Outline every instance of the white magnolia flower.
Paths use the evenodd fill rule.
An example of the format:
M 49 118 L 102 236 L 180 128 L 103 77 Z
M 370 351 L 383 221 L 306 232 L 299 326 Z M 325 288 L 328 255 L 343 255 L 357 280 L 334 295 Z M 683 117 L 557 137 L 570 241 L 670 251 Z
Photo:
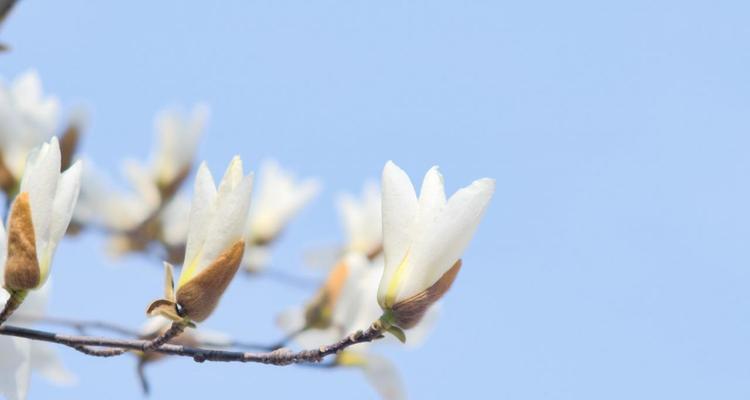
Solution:
M 242 162 L 239 157 L 235 157 L 230 164 L 217 190 L 210 172 L 204 162 L 200 167 L 196 177 L 194 194 L 189 219 L 189 224 L 183 269 L 175 291 L 172 285 L 172 266 L 166 263 L 167 275 L 165 291 L 165 299 L 155 301 L 149 308 L 149 315 L 162 315 L 175 321 L 195 321 L 200 322 L 206 319 L 217 306 L 221 296 L 238 269 L 244 249 L 243 232 L 246 223 L 251 195 L 253 175 L 243 176 Z
M 271 263 L 272 255 L 271 246 L 267 244 L 260 245 L 246 244 L 246 247 L 241 264 L 246 270 L 255 273 L 262 271 L 267 266 Z
M 345 250 L 358 252 L 368 255 L 377 254 L 382 248 L 381 194 L 376 184 L 369 183 L 364 186 L 360 199 L 356 198 L 348 194 L 340 195 L 338 202 L 338 209 L 346 232 L 347 242 Z
M 259 182 L 250 212 L 248 240 L 252 243 L 265 243 L 273 240 L 297 213 L 319 192 L 320 186 L 316 179 L 309 179 L 302 181 L 297 181 L 291 173 L 283 169 L 274 161 L 266 161 L 261 165 L 259 173 Z
M 170 246 L 177 247 L 184 246 L 187 240 L 189 225 L 189 218 L 191 206 L 190 200 L 187 196 L 179 195 L 173 198 L 165 207 L 160 217 L 161 223 L 161 234 L 163 242 Z
M 150 216 L 158 206 L 158 194 L 152 182 L 142 179 L 143 169 L 133 164 L 124 164 L 125 175 L 136 189 L 135 193 L 118 189 L 112 182 L 111 178 L 102 172 L 93 161 L 86 159 L 83 165 L 81 188 L 73 219 L 79 224 L 99 226 L 113 232 L 124 232 L 135 228 Z
M 358 330 L 365 329 L 383 313 L 376 300 L 378 285 L 383 268 L 382 258 L 370 261 L 361 253 L 350 253 L 333 270 L 326 284 L 325 298 L 333 298 L 333 304 L 327 304 L 332 310 L 318 309 L 314 310 L 321 314 L 331 313 L 331 320 L 328 326 L 308 329 L 296 335 L 294 341 L 304 348 L 311 349 L 333 343 Z M 357 368 L 363 372 L 367 380 L 383 399 L 405 399 L 405 390 L 397 369 L 390 361 L 372 352 L 370 343 L 363 343 L 356 346 L 348 348 L 337 356 L 336 364 L 343 367 Z M 310 326 L 311 308 L 305 309 L 293 309 L 282 313 L 278 321 L 280 326 L 289 334 L 297 332 L 303 327 Z M 422 331 L 422 327 L 428 317 L 414 329 Z
M 59 385 L 68 385 L 75 382 L 75 377 L 65 369 L 56 354 L 48 344 L 42 342 L 7 336 L 0 336 L 0 395 L 10 400 L 21 400 L 26 398 L 28 390 L 30 374 L 32 370 L 38 371 L 48 380 Z M 49 292 L 50 282 L 41 288 L 29 294 L 16 313 L 9 318 L 8 323 L 15 326 L 28 327 L 35 319 L 44 315 Z M 0 286 L 4 286 L 4 269 L 7 252 L 6 247 L 7 241 L 4 228 L 0 224 Z M 6 292 L 0 290 L 0 304 L 4 304 L 10 298 Z
M 383 400 L 402 400 L 407 398 L 405 388 L 397 368 L 389 359 L 365 350 L 362 348 L 351 347 L 340 354 L 337 358 L 337 364 L 346 367 L 360 368 L 370 385 L 380 396 Z
M 429 306 L 439 299 L 450 287 L 460 267 L 460 258 L 471 239 L 494 192 L 494 180 L 486 178 L 475 181 L 470 185 L 457 191 L 450 199 L 446 199 L 443 178 L 436 167 L 431 168 L 425 175 L 419 199 L 407 174 L 390 160 L 382 171 L 383 231 L 385 267 L 377 294 L 378 302 L 385 312 L 386 321 L 402 328 L 411 328 L 419 322 Z
M 30 70 L 17 77 L 10 86 L 0 80 L 0 153 L 2 157 L 2 163 L 15 180 L 22 175 L 27 156 L 31 150 L 47 140 L 53 135 L 58 122 L 60 108 L 58 99 L 53 96 L 44 97 L 40 80 L 36 71 Z
M 8 223 L 9 247 L 9 255 L 6 265 L 5 277 L 6 289 L 13 291 L 33 289 L 40 287 L 46 282 L 52 259 L 58 243 L 64 235 L 70 222 L 79 192 L 81 176 L 81 162 L 75 162 L 66 172 L 60 173 L 60 151 L 57 138 L 53 137 L 49 143 L 45 143 L 30 154 L 20 186 L 19 194 L 12 204 Z
M 155 151 L 152 157 L 152 175 L 159 186 L 170 186 L 177 180 L 182 180 L 190 169 L 196 153 L 199 140 L 203 132 L 209 112 L 208 107 L 203 104 L 197 104 L 188 116 L 182 114 L 174 110 L 163 111 L 156 117 L 156 129 L 158 136 L 158 140 Z
M 261 166 L 259 174 L 259 182 L 255 197 L 251 206 L 246 240 L 247 246 L 242 264 L 249 271 L 258 272 L 270 263 L 271 257 L 270 242 L 274 240 L 298 212 L 317 195 L 320 189 L 319 182 L 313 178 L 298 182 L 290 172 L 283 169 L 274 161 L 265 161 Z

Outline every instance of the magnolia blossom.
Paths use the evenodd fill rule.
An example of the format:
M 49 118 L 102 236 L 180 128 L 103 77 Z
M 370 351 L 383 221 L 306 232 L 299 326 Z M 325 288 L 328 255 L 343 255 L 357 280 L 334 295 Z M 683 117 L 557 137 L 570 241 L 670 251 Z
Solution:
M 8 224 L 9 247 L 5 273 L 5 287 L 11 292 L 38 288 L 44 284 L 48 276 L 52 259 L 58 243 L 65 233 L 72 216 L 79 192 L 81 175 L 81 162 L 75 162 L 66 172 L 60 173 L 60 151 L 57 138 L 53 137 L 50 142 L 44 144 L 29 155 L 27 165 L 20 186 L 19 194 L 12 204 Z
M 157 140 L 150 167 L 137 160 L 129 159 L 122 164 L 122 172 L 132 191 L 119 190 L 112 184 L 111 180 L 90 162 L 84 173 L 84 179 L 79 206 L 76 210 L 75 221 L 82 225 L 97 225 L 114 232 L 129 233 L 151 218 L 159 217 L 156 213 L 162 206 L 170 201 L 190 170 L 208 113 L 208 108 L 203 105 L 196 105 L 188 118 L 174 111 L 164 111 L 156 119 Z M 137 248 L 138 243 L 132 243 L 134 239 L 126 234 L 115 237 L 110 247 L 117 253 Z
M 186 244 L 189 228 L 189 218 L 191 206 L 189 197 L 182 195 L 177 195 L 166 205 L 160 217 L 161 223 L 161 231 L 160 235 L 165 244 L 171 247 L 180 247 Z
M 381 194 L 376 184 L 368 183 L 364 187 L 360 198 L 356 198 L 348 194 L 340 195 L 338 202 L 339 213 L 345 229 L 347 240 L 345 251 L 353 251 L 372 256 L 380 252 L 382 247 Z
M 244 248 L 243 232 L 247 217 L 252 187 L 253 174 L 243 175 L 242 161 L 236 156 L 230 164 L 217 190 L 210 172 L 204 162 L 200 167 L 196 177 L 194 194 L 189 219 L 188 233 L 182 272 L 175 291 L 172 280 L 172 266 L 166 263 L 166 274 L 165 299 L 155 301 L 148 309 L 149 315 L 162 315 L 173 320 L 186 322 L 195 321 L 200 322 L 206 319 L 217 306 L 221 296 L 238 269 Z
M 135 190 L 133 192 L 120 190 L 112 183 L 112 179 L 101 171 L 93 161 L 87 159 L 84 163 L 80 193 L 73 219 L 77 223 L 84 225 L 95 225 L 114 232 L 124 232 L 134 229 L 151 215 L 159 205 L 159 200 L 158 190 L 144 170 L 136 163 L 127 162 L 123 164 L 123 172 L 128 181 Z
M 425 175 L 419 199 L 407 174 L 390 160 L 385 166 L 382 177 L 383 231 L 385 266 L 377 294 L 378 303 L 386 313 L 384 322 L 408 329 L 417 324 L 429 307 L 448 290 L 460 268 L 460 258 L 473 235 L 494 192 L 494 180 L 486 178 L 478 180 L 456 192 L 450 199 L 446 199 L 443 178 L 436 167 L 431 168 Z
M 40 79 L 36 71 L 31 70 L 19 75 L 10 86 L 0 80 L 0 151 L 3 173 L 10 175 L 2 178 L 11 181 L 17 181 L 22 174 L 27 156 L 32 149 L 49 139 L 54 133 L 59 118 L 60 108 L 58 99 L 53 96 L 44 96 Z
M 63 385 L 75 383 L 75 377 L 63 367 L 59 359 L 50 346 L 42 342 L 7 336 L 0 336 L 0 381 L 0 395 L 10 400 L 21 400 L 26 398 L 28 390 L 30 374 L 32 370 L 38 371 L 48 380 L 56 384 Z M 9 318 L 8 322 L 15 326 L 28 327 L 35 319 L 44 315 L 50 286 L 49 282 L 41 288 L 28 295 L 23 303 L 15 314 Z M 7 241 L 4 228 L 0 224 L 0 286 L 4 285 L 4 269 L 7 253 Z M 0 304 L 4 304 L 9 298 L 7 293 L 0 291 Z
M 199 140 L 203 132 L 209 112 L 208 107 L 204 104 L 195 105 L 190 114 L 186 116 L 174 110 L 162 111 L 156 118 L 156 128 L 158 139 L 152 159 L 151 173 L 155 181 L 162 191 L 174 189 L 175 184 L 181 182 L 190 170 L 197 148 Z
M 349 253 L 332 271 L 325 285 L 316 297 L 306 308 L 288 310 L 279 317 L 278 324 L 289 334 L 299 333 L 294 336 L 294 341 L 304 348 L 311 349 L 333 343 L 358 330 L 366 328 L 381 315 L 382 311 L 375 300 L 380 276 L 383 270 L 382 257 L 371 261 L 359 253 Z M 372 352 L 373 344 L 363 343 L 347 349 L 338 355 L 335 362 L 337 366 L 357 368 L 362 371 L 370 384 L 384 399 L 402 399 L 406 397 L 404 388 L 397 369 L 389 360 Z M 419 332 L 417 339 L 422 340 L 431 326 L 432 318 L 425 318 L 414 330 Z M 416 340 L 411 342 L 418 344 Z
M 270 252 L 267 245 L 274 240 L 295 215 L 316 196 L 320 189 L 318 181 L 314 179 L 299 181 L 288 171 L 283 169 L 274 161 L 266 161 L 261 166 L 259 174 L 259 182 L 250 212 L 247 237 L 248 248 L 242 263 L 249 270 L 258 271 L 270 261 Z
M 259 172 L 259 183 L 250 213 L 249 222 L 249 239 L 255 243 L 262 243 L 267 242 L 275 238 L 291 219 L 295 215 L 319 192 L 320 186 L 316 179 L 309 179 L 302 181 L 297 181 L 289 171 L 283 169 L 274 161 L 266 161 L 261 166 Z

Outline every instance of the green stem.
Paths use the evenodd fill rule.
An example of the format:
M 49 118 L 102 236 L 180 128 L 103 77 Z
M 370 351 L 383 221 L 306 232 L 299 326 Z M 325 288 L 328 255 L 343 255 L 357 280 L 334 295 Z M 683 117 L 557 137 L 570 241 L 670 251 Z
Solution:
M 0 314 L 0 325 L 2 325 L 20 306 L 22 304 L 28 293 L 28 290 L 17 290 L 5 289 L 9 292 L 10 296 Z

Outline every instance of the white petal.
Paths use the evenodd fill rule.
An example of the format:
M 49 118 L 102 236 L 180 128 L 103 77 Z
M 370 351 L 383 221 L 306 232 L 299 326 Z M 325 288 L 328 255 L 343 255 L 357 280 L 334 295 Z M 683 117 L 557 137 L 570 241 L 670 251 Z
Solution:
M 276 318 L 276 325 L 286 334 L 290 334 L 299 330 L 305 325 L 305 310 L 301 307 L 296 307 L 282 311 Z
M 160 202 L 160 196 L 159 191 L 151 175 L 145 167 L 139 161 L 128 159 L 123 162 L 122 166 L 124 175 L 135 190 L 139 197 L 140 201 L 147 205 L 150 210 L 155 210 Z
M 251 174 L 238 181 L 235 187 L 222 191 L 221 185 L 217 196 L 216 213 L 208 229 L 208 234 L 203 251 L 202 262 L 206 266 L 221 255 L 227 248 L 243 238 L 244 229 L 246 225 L 252 187 L 253 175 Z M 240 177 L 242 173 L 240 168 Z
M 154 335 L 166 329 L 171 325 L 172 321 L 162 316 L 158 315 L 157 316 L 151 317 L 143 324 L 139 330 L 142 334 L 146 336 L 150 335 Z
M 294 338 L 294 342 L 304 349 L 315 349 L 325 345 L 331 344 L 343 338 L 347 334 L 335 328 L 330 328 L 326 329 L 311 329 L 301 333 Z
M 451 268 L 464 252 L 477 228 L 487 206 L 494 192 L 494 180 L 485 178 L 475 181 L 470 185 L 457 191 L 449 200 L 444 210 L 434 222 L 426 224 L 420 235 L 416 237 L 411 252 L 405 278 L 397 296 L 399 300 L 407 298 L 426 289 L 436 282 L 446 272 Z
M 52 348 L 48 344 L 41 342 L 33 342 L 30 347 L 31 361 L 31 367 L 35 372 L 39 372 L 44 378 L 57 385 L 70 385 L 75 384 L 77 380 L 74 374 L 65 368 L 60 359 Z
M 362 366 L 362 370 L 371 386 L 378 392 L 382 399 L 389 400 L 397 400 L 406 399 L 406 394 L 403 383 L 395 366 L 392 362 L 385 358 L 369 353 L 364 355 L 366 363 Z
M 189 199 L 184 196 L 178 195 L 173 198 L 165 208 L 161 215 L 162 225 L 162 233 L 165 243 L 174 246 L 183 245 L 186 243 L 189 227 L 189 218 L 191 206 Z
M 81 161 L 76 161 L 72 166 L 61 175 L 57 188 L 53 204 L 53 216 L 50 228 L 50 234 L 49 257 L 53 255 L 57 244 L 65 234 L 73 214 L 80 189 L 82 165 Z
M 204 105 L 196 105 L 193 109 L 189 118 L 173 110 L 164 111 L 157 116 L 156 123 L 156 128 L 158 135 L 158 141 L 153 159 L 154 174 L 160 182 L 170 182 L 183 170 L 189 166 L 195 155 L 198 143 L 208 116 L 208 108 Z
M 250 211 L 250 239 L 267 240 L 272 239 L 278 235 L 290 221 L 321 189 L 318 180 L 310 179 L 300 182 L 296 180 L 292 173 L 283 169 L 274 160 L 266 160 L 261 165 L 257 187 Z
M 185 257 L 179 285 L 183 284 L 188 277 L 194 275 L 197 271 L 198 256 L 204 244 L 208 230 L 208 225 L 213 217 L 214 211 L 214 201 L 216 197 L 216 188 L 211 174 L 205 163 L 202 163 L 198 169 L 194 186 L 194 191 L 189 219 L 189 228 L 188 232 Z
M 250 272 L 259 272 L 266 268 L 271 263 L 272 257 L 271 249 L 266 245 L 250 245 L 246 244 L 244 253 L 243 254 L 242 266 Z
M 411 244 L 411 228 L 418 209 L 418 203 L 414 188 L 407 174 L 390 160 L 384 167 L 382 178 L 382 207 L 383 241 L 385 260 L 385 268 L 378 293 L 378 300 L 381 305 L 385 304 L 385 299 L 391 280 L 399 265 L 403 260 Z
M 37 246 L 37 255 L 40 262 L 44 262 L 50 237 L 50 227 L 52 219 L 54 197 L 57 189 L 60 172 L 60 153 L 59 144 L 56 137 L 52 137 L 50 143 L 45 143 L 36 151 L 29 156 L 25 172 L 20 185 L 20 192 L 28 192 L 34 230 Z
M 339 213 L 347 235 L 347 246 L 348 250 L 361 252 L 367 254 L 382 246 L 382 218 L 381 195 L 377 185 L 370 182 L 365 185 L 361 197 L 357 199 L 347 194 L 339 196 L 338 205 Z
M 447 202 L 445 195 L 444 183 L 444 179 L 437 166 L 433 166 L 425 175 L 422 185 L 419 198 L 420 216 L 425 219 L 424 223 L 436 219 L 439 214 L 445 206 Z
M 30 341 L 24 339 L 13 337 L 1 336 L 0 339 L 0 372 L 0 395 L 4 396 L 9 400 L 26 400 L 30 376 L 31 363 L 30 348 Z
M 209 330 L 201 329 L 193 332 L 195 338 L 201 345 L 203 347 L 210 349 L 222 349 L 231 346 L 233 342 L 232 338 L 228 335 L 222 332 L 215 331 Z

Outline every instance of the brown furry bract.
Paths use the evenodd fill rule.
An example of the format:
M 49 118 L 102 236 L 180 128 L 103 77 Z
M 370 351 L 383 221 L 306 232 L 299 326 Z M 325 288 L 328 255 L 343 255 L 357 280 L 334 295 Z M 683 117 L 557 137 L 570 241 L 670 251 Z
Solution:
M 178 289 L 176 297 L 178 303 L 182 308 L 183 314 L 193 321 L 202 322 L 211 314 L 216 307 L 222 295 L 238 270 L 244 251 L 244 241 L 240 240 L 223 253 L 210 265 Z
M 462 263 L 460 258 L 439 280 L 427 289 L 415 295 L 396 303 L 392 308 L 392 312 L 395 324 L 404 329 L 410 329 L 419 323 L 430 306 L 440 299 L 450 288 L 456 277 L 461 267 Z
M 10 289 L 19 290 L 26 290 L 35 288 L 40 284 L 41 274 L 37 257 L 35 236 L 28 192 L 23 192 L 17 196 L 12 206 L 9 219 L 8 240 L 8 252 L 4 276 L 5 280 L 5 286 Z

